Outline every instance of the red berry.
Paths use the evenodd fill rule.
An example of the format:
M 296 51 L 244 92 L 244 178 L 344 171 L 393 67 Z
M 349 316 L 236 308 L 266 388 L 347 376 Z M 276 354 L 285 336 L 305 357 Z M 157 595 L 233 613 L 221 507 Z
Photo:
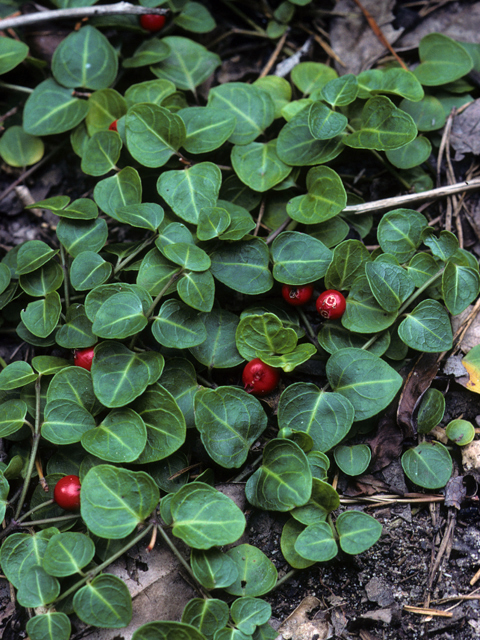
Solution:
M 153 33 L 160 31 L 163 27 L 166 21 L 165 15 L 151 14 L 143 14 L 140 18 L 140 23 L 143 28 L 148 31 Z
M 273 391 L 278 384 L 280 379 L 280 373 L 277 369 L 263 362 L 258 358 L 255 358 L 246 365 L 243 371 L 242 378 L 244 385 L 245 391 L 257 396 L 263 396 Z
M 81 487 L 79 477 L 75 475 L 68 475 L 60 479 L 57 483 L 54 490 L 54 501 L 62 508 L 69 511 L 74 511 L 80 509 L 80 493 Z
M 89 371 L 91 370 L 92 362 L 94 355 L 94 347 L 90 347 L 80 350 L 76 350 L 74 356 L 74 365 L 79 366 Z
M 319 314 L 324 318 L 329 320 L 333 320 L 341 318 L 345 311 L 346 307 L 346 301 L 343 295 L 338 290 L 326 290 L 317 299 L 316 304 L 316 308 Z
M 113 120 L 115 121 L 112 121 L 108 128 L 110 131 L 114 131 L 117 132 L 117 120 Z
M 282 296 L 287 303 L 294 306 L 299 306 L 307 303 L 311 298 L 313 294 L 314 287 L 310 284 L 305 285 L 295 286 L 284 284 L 282 287 Z

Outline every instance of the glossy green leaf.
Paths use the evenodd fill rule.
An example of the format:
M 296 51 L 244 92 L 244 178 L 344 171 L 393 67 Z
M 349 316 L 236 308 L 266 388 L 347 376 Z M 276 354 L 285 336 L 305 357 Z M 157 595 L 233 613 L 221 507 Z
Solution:
M 280 542 L 282 554 L 287 562 L 295 569 L 304 569 L 314 564 L 315 560 L 308 560 L 299 555 L 295 548 L 295 544 L 300 534 L 305 530 L 305 526 L 293 518 L 290 518 L 283 527 Z
M 308 112 L 308 123 L 311 135 L 318 140 L 326 140 L 331 139 L 341 134 L 348 124 L 348 119 L 341 113 L 333 111 L 322 102 L 318 101 L 313 103 Z
M 291 441 L 283 439 L 274 439 L 269 441 L 264 449 L 262 465 L 249 479 L 245 488 L 247 499 L 252 505 L 266 510 L 283 511 L 288 511 L 293 508 L 305 504 L 310 497 L 312 485 L 312 477 L 306 456 L 299 446 Z
M 338 77 L 338 75 L 333 68 L 322 63 L 312 62 L 303 62 L 298 64 L 293 68 L 291 76 L 292 80 L 296 87 L 305 94 L 309 94 L 316 90 L 322 89 L 329 81 Z M 301 3 L 297 1 L 293 4 L 307 4 L 304 0 Z
M 192 1 L 188 1 L 180 14 L 174 19 L 174 23 L 183 29 L 196 33 L 206 33 L 213 30 L 216 26 L 215 20 L 208 9 L 200 3 Z
M 73 288 L 78 291 L 82 291 L 89 290 L 106 282 L 110 277 L 112 270 L 112 265 L 103 259 L 99 254 L 92 251 L 83 251 L 76 256 L 72 263 L 70 271 L 70 281 Z
M 363 243 L 358 240 L 346 240 L 334 248 L 333 257 L 325 275 L 325 287 L 338 290 L 350 290 L 357 276 L 364 274 L 365 266 L 371 259 L 370 255 Z
M 100 251 L 105 244 L 108 234 L 107 222 L 101 218 L 83 221 L 75 220 L 61 219 L 58 224 L 56 232 L 59 240 L 71 256 L 75 257 L 84 251 Z
M 55 260 L 50 260 L 34 271 L 20 276 L 19 283 L 23 290 L 29 295 L 35 297 L 45 296 L 50 293 L 58 289 L 63 284 L 63 271 L 60 265 Z
M 405 112 L 411 116 L 415 123 L 418 131 L 427 132 L 440 129 L 445 125 L 446 119 L 446 115 L 443 107 L 440 101 L 433 96 L 428 95 L 418 102 L 412 102 L 408 100 L 403 100 L 400 104 L 400 108 Z
M 427 489 L 438 489 L 445 486 L 451 476 L 453 467 L 452 460 L 447 448 L 438 442 L 422 442 L 416 447 L 405 452 L 401 459 L 402 466 L 408 478 L 416 484 Z
M 214 300 L 215 286 L 214 279 L 209 270 L 202 272 L 189 272 L 183 273 L 181 278 L 177 284 L 177 291 L 181 299 L 188 305 L 199 311 L 208 312 L 212 310 Z
M 259 354 L 265 363 L 273 367 L 282 369 L 286 372 L 290 372 L 303 363 L 311 359 L 316 352 L 314 345 L 310 344 L 300 344 L 296 346 L 294 350 L 284 354 L 278 354 L 272 355 L 263 353 Z
M 149 167 L 159 167 L 165 165 L 169 159 L 182 145 L 186 136 L 185 125 L 181 119 L 164 107 L 149 103 L 141 103 L 133 106 L 128 110 L 125 121 L 126 143 L 129 151 L 134 158 L 143 165 Z
M 144 329 L 147 324 L 147 319 L 143 312 L 142 300 L 133 292 L 126 291 L 114 294 L 101 306 L 96 314 L 92 329 L 93 333 L 101 338 L 120 340 L 138 333 Z
M 413 120 L 408 114 L 396 107 L 390 99 L 384 96 L 376 96 L 367 101 L 362 112 L 360 129 L 344 138 L 343 143 L 350 147 L 357 148 L 380 150 L 397 149 L 412 141 L 417 135 L 417 129 Z
M 382 308 L 391 313 L 397 311 L 405 300 L 414 292 L 415 285 L 409 276 L 407 271 L 399 266 L 385 262 L 376 261 L 365 264 L 365 272 L 371 290 L 375 298 Z
M 183 358 L 171 358 L 166 363 L 160 380 L 161 386 L 171 393 L 180 409 L 185 419 L 187 428 L 194 427 L 194 397 L 198 387 L 196 372 L 191 362 Z
M 230 215 L 226 209 L 218 206 L 209 206 L 200 210 L 198 219 L 197 232 L 198 239 L 202 241 L 210 240 L 221 235 L 229 226 L 231 222 L 231 218 Z
M 58 580 L 46 573 L 42 566 L 38 565 L 33 565 L 25 571 L 17 593 L 17 601 L 21 606 L 31 608 L 43 606 L 55 600 L 60 591 L 60 584 Z
M 170 48 L 164 41 L 157 38 L 152 38 L 145 41 L 137 48 L 132 56 L 123 60 L 122 66 L 126 68 L 137 68 L 154 64 L 162 61 L 170 55 Z
M 324 562 L 332 559 L 337 555 L 338 549 L 332 529 L 329 524 L 322 522 L 309 525 L 300 533 L 295 542 L 294 547 L 295 551 L 304 559 L 317 562 Z
M 92 330 L 92 323 L 86 315 L 84 305 L 74 304 L 68 308 L 66 316 L 66 323 L 60 327 L 55 336 L 55 340 L 59 346 L 69 349 L 80 349 L 92 346 L 96 343 L 97 339 Z
M 287 212 L 289 216 L 298 222 L 306 224 L 314 224 L 322 222 L 337 215 L 345 208 L 347 199 L 345 190 L 342 181 L 336 172 L 328 167 L 315 167 L 309 170 L 306 181 L 308 195 L 298 196 L 291 199 L 287 205 Z
M 458 240 L 454 234 L 445 230 L 441 231 L 438 237 L 436 236 L 431 228 L 426 228 L 422 235 L 422 240 L 430 249 L 433 255 L 437 257 L 441 260 L 446 261 L 456 253 L 458 249 Z
M 95 427 L 95 421 L 91 413 L 82 406 L 71 400 L 56 399 L 47 403 L 45 410 L 45 420 L 42 425 L 41 434 L 47 440 L 58 445 L 65 445 L 74 443 L 80 441 L 83 434 Z
M 402 385 L 402 377 L 384 361 L 377 356 L 365 350 L 352 348 L 336 351 L 328 360 L 326 369 L 328 380 L 334 391 L 340 394 L 349 400 L 355 409 L 355 421 L 363 420 L 375 415 L 388 406 Z
M 378 93 L 384 93 L 398 95 L 412 101 L 418 101 L 422 99 L 424 95 L 423 88 L 413 72 L 397 67 L 393 67 L 388 69 L 371 69 L 360 73 L 357 77 L 358 84 L 360 89 L 359 93 L 362 98 L 369 97 Z
M 97 183 L 94 189 L 94 199 L 98 206 L 107 214 L 116 219 L 116 210 L 122 207 L 140 204 L 142 196 L 142 184 L 138 172 L 133 168 L 127 166 L 114 176 L 104 179 Z
M 168 347 L 183 349 L 193 347 L 198 345 L 205 341 L 207 335 L 205 327 L 202 321 L 194 310 L 190 307 L 177 300 L 171 299 L 164 302 L 156 316 L 152 326 L 152 332 L 155 339 L 161 344 Z
M 381 524 L 373 517 L 360 511 L 355 511 L 351 510 L 343 513 L 338 517 L 335 524 L 339 537 L 339 543 L 342 550 L 346 553 L 354 555 L 361 553 L 375 544 L 381 536 L 382 530 Z
M 177 36 L 168 36 L 161 40 L 170 47 L 170 56 L 151 68 L 152 72 L 159 78 L 171 81 L 179 89 L 195 92 L 195 88 L 207 79 L 221 63 L 219 56 L 209 51 L 202 45 L 188 38 Z
M 448 310 L 452 315 L 456 315 L 465 310 L 470 303 L 474 301 L 479 292 L 480 284 L 480 280 L 478 270 L 468 267 L 457 265 L 453 261 L 449 261 L 446 266 L 442 276 L 442 296 Z
M 101 538 L 116 539 L 122 538 L 134 531 L 137 525 L 148 517 L 156 506 L 159 499 L 159 489 L 149 475 L 142 471 L 135 472 L 109 465 L 97 465 L 89 470 L 83 479 L 81 490 L 81 515 L 90 531 Z
M 71 624 L 69 618 L 65 613 L 61 612 L 48 611 L 47 613 L 37 615 L 27 621 L 26 630 L 31 640 L 69 640 L 71 632 Z
M 432 150 L 431 144 L 428 138 L 422 136 L 418 136 L 414 140 L 400 148 L 386 151 L 386 155 L 389 161 L 396 167 L 402 169 L 411 169 L 427 161 Z
M 230 595 L 258 597 L 270 591 L 274 586 L 277 580 L 277 572 L 273 564 L 261 550 L 248 544 L 241 544 L 227 551 L 227 555 L 233 560 L 238 571 L 238 576 L 236 581 L 225 589 Z
M 173 638 L 180 640 L 207 640 L 205 636 L 194 627 L 185 623 L 170 621 L 155 621 L 143 625 L 136 630 L 132 636 L 132 640 L 169 640 Z
M 147 432 L 145 424 L 140 416 L 130 408 L 113 409 L 98 426 L 85 432 L 81 439 L 82 445 L 86 451 L 100 459 L 109 462 L 120 463 L 131 462 L 137 459 L 142 452 L 147 442 Z
M 230 615 L 237 628 L 247 634 L 252 634 L 258 626 L 268 622 L 272 614 L 272 610 L 271 605 L 264 601 L 256 598 L 246 596 L 238 599 L 233 602 L 230 609 Z
M 179 271 L 179 267 L 173 264 L 162 255 L 158 249 L 154 248 L 148 252 L 143 259 L 138 272 L 137 283 L 146 290 L 153 296 L 158 295 L 170 281 L 173 275 Z M 175 283 L 164 292 L 167 294 L 175 290 Z
M 428 388 L 420 402 L 416 419 L 417 429 L 419 433 L 425 434 L 429 432 L 440 423 L 443 418 L 445 410 L 445 397 L 440 391 L 434 388 Z
M 166 171 L 161 174 L 157 182 L 157 190 L 160 195 L 180 218 L 191 223 L 198 223 L 200 212 L 204 207 L 214 207 L 217 201 L 221 182 L 221 173 L 217 166 L 210 162 L 202 162 L 184 170 Z
M 0 75 L 4 74 L 18 66 L 27 56 L 29 52 L 28 46 L 24 43 L 18 40 L 11 38 L 5 37 L 0 40 Z
M 351 347 L 362 348 L 369 340 L 372 336 L 352 332 L 335 322 L 324 322 L 321 327 L 318 336 L 319 344 L 329 353 L 333 353 L 339 349 Z M 379 356 L 383 355 L 390 345 L 391 338 L 389 332 L 384 332 L 379 335 L 368 350 Z
M 120 156 L 122 145 L 121 137 L 115 131 L 97 131 L 87 142 L 81 164 L 81 168 L 84 173 L 94 176 L 101 176 L 116 168 L 116 164 Z
M 188 107 L 180 110 L 177 114 L 184 122 L 186 129 L 186 137 L 183 146 L 188 153 L 198 154 L 212 151 L 220 147 L 232 134 L 236 124 L 236 117 L 230 113 L 211 107 Z
M 21 318 L 27 329 L 33 334 L 41 338 L 45 338 L 51 334 L 57 325 L 61 311 L 61 302 L 60 297 L 56 290 L 47 294 L 43 299 L 31 302 L 27 305 L 26 309 L 21 311 Z
M 245 462 L 250 448 L 263 432 L 267 425 L 267 417 L 259 401 L 243 390 L 226 386 L 215 389 L 200 389 L 195 396 L 195 423 L 208 454 L 216 463 L 227 468 L 238 468 Z
M 12 399 L 0 404 L 0 437 L 5 437 L 17 432 L 21 429 L 24 423 L 27 412 L 27 406 L 22 400 Z
M 419 54 L 421 63 L 414 71 L 415 75 L 422 84 L 428 86 L 436 86 L 451 82 L 465 75 L 472 69 L 473 63 L 471 57 L 463 47 L 454 40 L 447 36 L 439 33 L 431 33 L 421 38 L 419 46 Z
M 70 89 L 60 86 L 53 79 L 49 78 L 38 85 L 26 101 L 23 116 L 23 127 L 26 133 L 40 136 L 58 134 L 74 128 L 85 118 L 88 108 L 87 102 L 73 96 Z
M 25 386 L 27 384 L 33 382 L 37 379 L 37 375 L 29 364 L 23 361 L 19 361 L 9 364 L 0 371 L 0 390 L 7 391 Z
M 82 87 L 90 89 L 103 89 L 108 87 L 114 80 L 117 74 L 118 60 L 116 52 L 105 36 L 94 27 L 87 25 L 78 30 L 71 33 L 60 44 L 55 50 L 52 61 L 52 73 L 59 84 L 69 88 Z
M 14 533 L 8 537 L 2 545 L 0 559 L 3 572 L 9 581 L 18 589 L 24 581 L 25 576 L 31 567 L 41 565 L 42 560 L 50 538 L 59 532 L 57 528 L 51 527 L 32 535 L 25 533 Z
M 72 402 L 82 407 L 89 412 L 93 410 L 95 403 L 95 396 L 93 390 L 92 380 L 90 372 L 80 367 L 74 366 L 60 370 L 53 378 L 47 392 L 47 404 L 56 400 L 68 402 Z
M 335 447 L 334 454 L 335 462 L 342 472 L 350 476 L 358 476 L 365 472 L 371 460 L 371 451 L 369 446 L 364 444 L 359 444 L 350 446 L 342 445 Z
M 423 230 L 427 228 L 427 221 L 425 217 L 416 211 L 408 209 L 396 209 L 385 214 L 380 221 L 378 228 L 378 241 L 383 251 L 394 255 L 400 263 L 410 260 L 421 243 Z
M 176 89 L 175 84 L 168 80 L 159 80 L 157 79 L 130 85 L 125 93 L 125 98 L 128 108 L 138 103 L 152 103 L 158 105 L 167 97 L 175 93 Z
M 97 576 L 76 592 L 73 601 L 73 607 L 75 612 L 84 623 L 102 628 L 122 628 L 127 626 L 132 616 L 132 606 L 130 594 L 126 585 L 120 578 L 111 574 L 102 574 Z
M 217 630 L 225 627 L 229 619 L 229 607 L 224 601 L 213 598 L 206 599 L 200 598 L 194 598 L 187 603 L 183 611 L 181 621 L 188 624 L 192 625 L 205 635 L 210 638 Z
M 217 206 L 224 206 L 231 214 L 231 207 L 239 207 L 249 211 L 255 208 L 261 201 L 261 195 L 249 189 L 246 185 L 242 183 L 236 175 L 231 175 L 223 181 L 220 196 L 222 200 L 217 203 Z
M 232 559 L 228 555 L 215 548 L 205 550 L 192 549 L 190 561 L 192 570 L 196 578 L 206 589 L 223 588 L 230 586 L 238 578 L 238 571 Z
M 231 82 L 219 85 L 210 90 L 208 101 L 208 107 L 220 110 L 236 118 L 236 125 L 228 141 L 235 145 L 248 145 L 252 142 L 274 121 L 274 102 L 267 93 L 255 86 L 238 82 Z
M 163 220 L 164 216 L 164 211 L 162 207 L 155 203 L 142 203 L 138 204 L 132 204 L 116 209 L 116 218 L 121 222 L 136 227 L 156 231 Z
M 0 295 L 4 293 L 11 282 L 12 275 L 9 267 L 4 263 L 0 261 Z
M 238 351 L 248 361 L 266 354 L 272 355 L 286 353 L 293 351 L 297 343 L 297 334 L 292 328 L 284 327 L 280 319 L 274 313 L 265 313 L 261 315 L 247 315 L 242 318 L 237 328 L 235 338 Z
M 35 370 L 39 373 L 43 375 L 52 375 L 56 373 L 66 367 L 70 366 L 71 363 L 66 359 L 55 356 L 34 356 L 32 359 L 32 365 Z
M 50 538 L 43 559 L 43 567 L 49 575 L 57 577 L 64 577 L 77 573 L 91 561 L 95 554 L 95 544 L 86 534 L 75 532 L 58 533 Z
M 252 83 L 256 86 L 268 93 L 274 102 L 276 119 L 281 117 L 281 109 L 290 102 L 292 94 L 292 89 L 290 83 L 285 78 L 273 75 L 268 75 L 263 77 L 259 77 Z
M 147 442 L 144 449 L 137 459 L 136 463 L 143 464 L 164 459 L 179 449 L 186 439 L 186 422 L 182 412 L 173 395 L 159 384 L 151 385 L 131 406 L 143 420 L 147 429 Z
M 304 233 L 284 231 L 272 242 L 273 277 L 279 282 L 294 285 L 300 285 L 310 283 L 321 278 L 325 275 L 334 255 L 320 240 Z
M 345 106 L 353 102 L 357 96 L 358 92 L 358 85 L 356 76 L 352 74 L 346 74 L 342 76 L 328 81 L 321 90 L 321 97 L 333 107 L 340 106 Z
M 0 155 L 7 164 L 14 167 L 23 167 L 32 165 L 39 161 L 43 156 L 44 152 L 44 145 L 41 139 L 25 132 L 21 126 L 15 125 L 8 128 L 3 134 L 0 140 Z M 0 48 L 2 43 L 0 40 Z M 4 38 L 1 40 L 8 40 Z
M 181 488 L 172 498 L 171 509 L 174 522 L 172 533 L 183 540 L 187 544 L 196 549 L 208 549 L 212 547 L 234 543 L 242 534 L 245 527 L 245 518 L 242 512 L 231 499 L 211 486 L 202 482 L 193 482 Z
M 264 241 L 255 237 L 240 242 L 229 244 L 225 244 L 211 254 L 211 271 L 215 278 L 236 291 L 249 295 L 254 295 L 264 293 L 272 288 L 273 279 L 268 267 L 269 261 L 269 253 L 268 248 Z
M 445 432 L 449 440 L 460 446 L 464 446 L 472 442 L 475 436 L 475 428 L 470 421 L 459 419 L 454 419 L 445 427 Z
M 419 303 L 398 326 L 398 334 L 402 341 L 412 348 L 421 351 L 431 353 L 437 353 L 448 350 L 452 347 L 453 338 L 450 320 L 447 312 L 443 306 L 437 300 L 427 299 Z
M 19 247 L 17 255 L 17 266 L 16 270 L 18 275 L 24 275 L 32 272 L 38 269 L 48 262 L 51 258 L 57 254 L 58 252 L 50 248 L 45 242 L 38 240 L 32 240 L 26 242 Z
M 347 330 L 359 333 L 369 333 L 383 331 L 392 325 L 397 317 L 397 312 L 388 312 L 380 306 L 373 294 L 368 282 L 368 278 L 364 275 L 358 277 L 354 282 L 348 297 L 346 310 L 342 318 L 342 324 Z
M 354 418 L 354 409 L 350 402 L 340 394 L 320 391 L 315 384 L 299 382 L 289 386 L 284 390 L 280 398 L 278 409 L 278 422 L 280 428 L 292 428 L 306 433 L 312 437 L 315 451 L 327 451 L 340 442 L 348 434 Z
M 211 262 L 207 253 L 199 247 L 191 243 L 187 243 L 179 242 L 180 243 L 168 244 L 163 247 L 163 254 L 171 261 L 190 271 L 203 272 L 210 268 Z
M 127 105 L 123 96 L 115 90 L 107 88 L 96 91 L 91 94 L 88 100 L 88 111 L 85 123 L 89 136 L 93 136 L 97 131 L 105 131 L 114 120 L 117 120 L 124 116 L 127 110 Z
M 232 165 L 239 178 L 248 186 L 252 189 L 259 192 L 264 192 L 269 190 L 287 177 L 293 168 L 280 160 L 276 152 L 277 140 L 272 140 L 267 143 L 252 142 L 246 145 L 237 145 L 233 147 L 231 154 Z

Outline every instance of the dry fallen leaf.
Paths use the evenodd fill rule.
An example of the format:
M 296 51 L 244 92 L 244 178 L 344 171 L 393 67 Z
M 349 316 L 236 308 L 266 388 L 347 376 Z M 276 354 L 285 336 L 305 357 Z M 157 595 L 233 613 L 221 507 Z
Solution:
M 315 637 L 318 640 L 326 640 L 332 636 L 332 631 L 329 624 L 322 620 L 310 620 L 308 614 L 312 611 L 320 606 L 321 602 L 313 596 L 307 596 L 300 604 L 286 619 L 278 629 L 278 633 L 282 635 L 285 640 L 311 640 Z

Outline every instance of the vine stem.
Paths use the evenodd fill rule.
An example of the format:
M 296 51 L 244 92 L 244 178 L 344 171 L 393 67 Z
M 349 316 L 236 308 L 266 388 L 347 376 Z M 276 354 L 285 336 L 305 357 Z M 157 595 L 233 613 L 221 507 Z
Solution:
M 79 519 L 80 515 L 73 514 L 71 515 L 67 515 L 49 518 L 41 519 L 25 523 L 20 521 L 17 526 L 24 527 L 33 527 L 39 525 L 49 524 L 53 524 L 73 519 Z M 47 503 L 42 503 L 42 508 Z
M 400 308 L 398 312 L 399 317 L 415 300 L 443 274 L 445 268 L 443 268 L 440 270 L 430 278 L 410 296 Z
M 137 256 L 144 249 L 148 246 L 155 240 L 156 236 L 151 236 L 145 240 L 140 244 L 138 248 L 122 261 L 118 263 L 114 270 L 114 275 L 115 275 Z
M 43 502 L 35 507 L 31 509 L 24 514 L 17 520 L 17 524 L 21 523 L 28 517 L 33 513 L 49 505 L 54 503 L 54 499 L 50 499 L 49 501 Z M 30 522 L 29 525 L 30 527 Z
M 67 312 L 70 306 L 69 280 L 69 274 L 67 266 L 67 259 L 64 247 L 60 242 L 60 252 L 62 267 L 64 274 L 64 287 L 65 309 L 65 313 Z
M 75 591 L 86 582 L 93 579 L 98 574 L 111 564 L 133 546 L 139 542 L 150 532 L 154 525 L 154 523 L 150 523 L 142 532 L 127 544 L 101 564 L 91 570 L 78 582 L 66 591 L 56 600 L 51 604 L 54 604 L 65 598 Z
M 70 18 L 78 19 L 86 17 L 111 15 L 120 14 L 132 14 L 136 15 L 149 14 L 154 14 L 165 15 L 170 11 L 165 9 L 150 7 L 135 6 L 127 2 L 119 2 L 115 4 L 86 7 L 77 7 L 65 9 L 49 10 L 23 15 L 18 17 L 6 18 L 0 20 L 0 29 L 3 30 L 11 28 L 15 28 L 46 21 L 67 19 Z
M 0 81 L 0 86 L 4 88 L 29 94 L 33 93 L 34 90 L 28 87 L 17 85 Z
M 15 521 L 19 518 L 22 507 L 28 490 L 39 445 L 40 439 L 41 402 L 41 373 L 35 383 L 35 418 L 34 433 L 32 437 L 32 447 L 29 461 L 22 490 L 15 514 Z

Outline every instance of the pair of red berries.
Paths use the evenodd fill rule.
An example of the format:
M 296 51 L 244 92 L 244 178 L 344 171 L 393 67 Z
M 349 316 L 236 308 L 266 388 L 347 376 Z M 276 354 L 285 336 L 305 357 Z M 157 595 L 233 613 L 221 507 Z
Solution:
M 338 290 L 326 290 L 316 299 L 316 308 L 319 314 L 324 318 L 329 320 L 333 320 L 341 318 L 346 308 L 346 301 L 343 295 Z M 282 287 L 282 295 L 286 302 L 293 306 L 299 306 L 305 304 L 311 299 L 314 289 L 312 284 L 297 286 L 293 286 L 284 284 Z
M 54 501 L 63 509 L 69 511 L 77 511 L 80 507 L 80 496 L 81 484 L 78 476 L 74 475 L 68 475 L 61 478 L 57 483 L 54 490 Z

